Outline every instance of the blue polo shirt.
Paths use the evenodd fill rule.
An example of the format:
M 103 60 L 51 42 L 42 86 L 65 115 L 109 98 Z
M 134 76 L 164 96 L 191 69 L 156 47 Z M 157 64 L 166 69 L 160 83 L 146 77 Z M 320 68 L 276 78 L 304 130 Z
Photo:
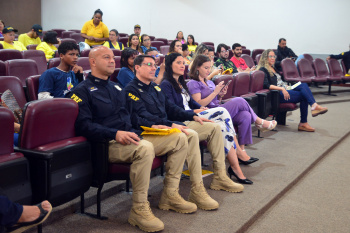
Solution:
M 60 70 L 56 67 L 54 67 L 44 72 L 39 79 L 39 86 L 38 93 L 45 92 L 49 92 L 53 97 L 62 98 L 68 93 L 76 86 L 78 85 L 78 80 L 75 75 L 73 71 L 69 71 L 67 72 Z
M 127 86 L 128 83 L 134 79 L 135 75 L 133 72 L 133 71 L 126 67 L 122 67 L 118 74 L 117 78 L 118 82 L 123 88 Z

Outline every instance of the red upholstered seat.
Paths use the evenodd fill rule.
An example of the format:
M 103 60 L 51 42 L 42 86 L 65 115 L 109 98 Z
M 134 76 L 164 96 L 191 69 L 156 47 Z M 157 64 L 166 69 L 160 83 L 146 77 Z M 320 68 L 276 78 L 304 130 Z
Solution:
M 84 71 L 85 70 L 89 70 L 91 69 L 90 67 L 89 58 L 87 57 L 79 57 L 77 63 L 77 65 L 82 67 Z
M 314 60 L 312 56 L 309 54 L 302 54 L 304 55 L 304 59 L 308 60 L 312 65 L 313 60 Z
M 46 59 L 45 54 L 43 51 L 39 50 L 28 50 L 26 51 L 22 51 L 23 57 L 25 59 L 30 59 L 35 61 L 37 65 L 39 74 L 41 74 L 47 70 L 47 63 Z
M 70 29 L 67 31 L 71 31 L 76 33 L 80 33 L 82 31 L 78 29 Z
M 4 61 L 18 59 L 22 59 L 23 57 L 21 52 L 17 50 L 9 49 L 1 49 L 0 52 L 0 61 Z
M 18 77 L 21 81 L 23 86 L 26 86 L 25 80 L 30 76 L 39 74 L 37 65 L 35 61 L 30 59 L 17 59 L 15 60 L 9 60 L 5 62 L 7 69 L 7 75 L 10 76 L 14 76 Z
M 15 160 L 21 158 L 23 158 L 24 157 L 22 153 L 18 153 L 14 152 L 15 153 L 5 154 L 7 155 L 0 154 L 0 164 L 10 161 Z M 13 148 L 13 144 L 12 142 L 12 146 Z M 10 143 L 9 145 L 11 145 Z
M 120 36 L 118 40 L 120 42 L 125 46 L 123 47 L 127 47 L 128 37 L 122 37 Z
M 89 57 L 89 52 L 90 54 L 91 49 L 84 49 L 84 50 L 80 52 L 80 57 Z
M 296 66 L 294 61 L 290 59 L 286 59 L 282 60 L 281 64 L 285 81 L 291 83 L 298 82 L 309 83 L 313 80 L 310 78 L 304 78 L 300 77 Z
M 116 56 L 114 57 L 115 63 L 115 68 L 121 68 L 121 62 L 120 64 L 121 58 L 121 56 Z
M 156 47 L 158 51 L 160 51 L 160 47 L 166 45 L 163 41 L 151 41 L 151 45 L 152 47 Z
M 120 50 L 115 49 L 111 49 L 115 57 L 116 56 L 121 56 L 122 51 Z
M 71 38 L 64 38 L 60 40 L 62 41 L 60 42 L 72 42 L 76 44 L 77 44 L 77 41 L 75 39 Z
M 38 146 L 39 147 L 34 148 L 35 150 L 42 151 L 49 151 L 57 149 L 62 147 L 66 147 L 72 145 L 82 142 L 85 142 L 86 140 L 86 138 L 82 137 L 72 137 L 74 138 L 65 139 L 53 142 Z
M 249 68 L 253 68 L 251 67 L 255 66 L 254 59 L 253 61 L 252 57 L 246 54 L 243 54 L 242 52 L 241 58 L 244 59 L 244 60 Z
M 330 75 L 325 62 L 324 60 L 317 58 L 315 59 L 314 59 L 313 63 L 316 75 L 316 78 L 320 79 L 321 78 L 326 78 L 329 86 L 327 95 L 333 95 L 334 97 L 334 94 L 331 94 L 331 86 L 334 80 L 335 81 L 341 81 L 342 79 L 341 77 L 337 77 L 333 76 Z
M 37 100 L 38 98 L 38 97 L 39 79 L 41 75 L 35 75 L 28 77 L 26 80 L 27 90 L 28 96 L 28 100 L 30 101 Z
M 81 35 L 80 31 L 79 33 L 73 33 L 70 35 L 70 39 L 71 38 L 75 40 L 77 44 L 81 42 L 84 42 L 85 40 Z
M 280 103 L 280 106 L 279 106 L 281 110 L 289 111 L 291 110 L 295 110 L 297 106 L 295 103 Z
M 327 62 L 329 69 L 331 78 L 332 77 L 336 77 L 340 78 L 344 81 L 349 81 L 350 79 L 350 77 L 344 75 L 342 68 L 340 64 L 337 60 L 333 59 L 328 59 Z
M 0 60 L 0 76 L 5 76 L 6 74 L 6 67 L 5 62 L 4 62 Z
M 60 58 L 53 58 L 49 60 L 48 65 L 48 69 L 55 67 L 57 67 L 60 63 Z
M 153 38 L 155 39 L 150 41 L 161 41 L 165 44 L 163 46 L 169 45 L 168 44 L 168 40 L 164 38 Z M 159 48 L 158 50 L 160 50 Z
M 255 60 L 256 65 L 258 65 L 261 57 L 261 54 L 257 54 L 259 55 L 256 55 Z
M 226 84 L 231 80 L 230 84 L 228 86 L 227 93 L 223 96 L 222 100 L 232 99 L 231 98 L 233 97 L 232 92 L 233 94 L 233 89 L 234 83 L 233 76 L 231 75 L 221 75 L 217 77 L 214 82 L 216 86 L 217 85 L 221 82 L 224 81 L 225 85 Z
M 253 60 L 255 60 L 257 55 L 260 54 L 262 54 L 264 50 L 265 49 L 254 49 L 252 52 L 252 56 Z
M 26 46 L 27 50 L 36 50 L 36 47 L 39 45 L 35 44 L 30 44 L 32 45 L 28 45 L 27 48 Z
M 57 37 L 60 38 L 62 38 L 62 32 L 67 31 L 64 29 L 51 29 L 57 33 Z
M 164 46 L 160 46 L 160 53 L 164 55 L 167 55 L 169 52 L 170 45 L 162 45 Z
M 251 50 L 243 48 L 243 45 L 242 47 L 242 56 L 244 54 L 250 56 L 251 54 Z
M 125 33 L 119 33 L 119 37 L 129 37 L 129 34 Z
M 71 34 L 76 32 L 72 31 L 63 31 L 62 34 L 61 38 L 70 38 Z
M 112 75 L 110 77 L 110 81 L 112 81 L 116 83 L 118 83 L 117 77 L 121 68 L 116 68 Z
M 214 47 L 215 49 L 215 46 L 213 42 L 202 42 L 202 44 L 208 45 Z
M 0 93 L 2 93 L 9 89 L 11 91 L 15 98 L 18 103 L 19 106 L 23 109 L 25 105 L 27 102 L 25 94 L 22 83 L 17 77 L 13 76 L 0 76 Z

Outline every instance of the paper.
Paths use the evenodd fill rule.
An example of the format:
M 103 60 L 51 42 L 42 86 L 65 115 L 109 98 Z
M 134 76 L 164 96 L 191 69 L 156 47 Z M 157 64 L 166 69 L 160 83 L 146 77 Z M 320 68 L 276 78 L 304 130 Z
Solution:
M 142 126 L 141 127 L 144 131 L 140 134 L 143 135 L 168 135 L 172 133 L 181 133 L 181 131 L 180 130 L 176 128 L 168 129 L 158 129 Z

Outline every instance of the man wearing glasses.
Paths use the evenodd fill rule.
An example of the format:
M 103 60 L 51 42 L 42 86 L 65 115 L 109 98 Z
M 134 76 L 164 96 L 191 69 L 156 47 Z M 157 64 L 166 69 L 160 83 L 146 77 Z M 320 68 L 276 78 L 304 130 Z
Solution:
M 215 62 L 215 66 L 218 67 L 221 65 L 222 65 L 223 69 L 226 70 L 231 68 L 234 71 L 231 73 L 238 73 L 238 72 L 237 68 L 231 60 L 229 60 L 229 53 L 230 47 L 224 44 L 219 44 L 217 47 L 217 54 L 219 54 L 219 59 Z

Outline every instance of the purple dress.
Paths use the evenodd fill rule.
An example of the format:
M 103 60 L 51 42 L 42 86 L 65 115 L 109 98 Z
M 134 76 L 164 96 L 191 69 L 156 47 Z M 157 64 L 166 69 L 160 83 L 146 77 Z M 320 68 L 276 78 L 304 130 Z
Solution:
M 210 108 L 219 107 L 224 107 L 229 112 L 232 119 L 233 123 L 238 129 L 238 141 L 240 145 L 248 144 L 252 144 L 252 135 L 251 124 L 255 122 L 257 118 L 257 116 L 247 102 L 242 97 L 237 97 L 223 104 L 220 104 L 217 96 L 206 106 Z M 201 99 L 208 97 L 215 89 L 215 84 L 211 81 L 207 79 L 207 85 L 199 81 L 191 80 L 187 84 L 187 86 L 191 95 L 198 93 L 201 93 Z

